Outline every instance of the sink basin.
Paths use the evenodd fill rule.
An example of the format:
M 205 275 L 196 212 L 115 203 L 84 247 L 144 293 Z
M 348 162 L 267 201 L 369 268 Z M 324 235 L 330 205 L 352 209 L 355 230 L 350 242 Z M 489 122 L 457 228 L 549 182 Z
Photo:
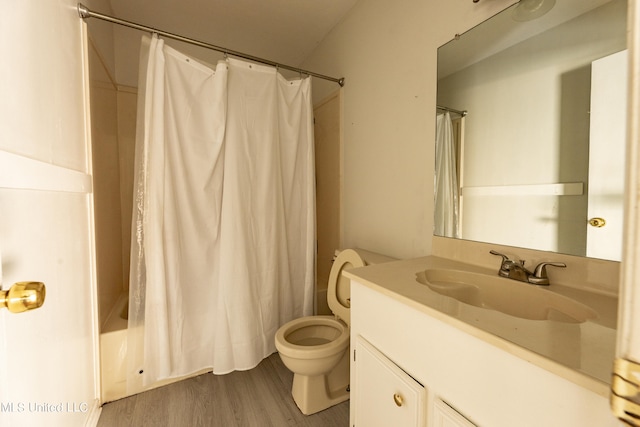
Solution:
M 595 319 L 599 316 L 593 309 L 567 297 L 557 294 L 546 288 L 496 276 L 466 271 L 442 269 L 427 269 L 416 274 L 416 280 L 420 283 L 425 285 L 435 292 L 453 298 L 462 303 L 482 308 L 495 310 L 519 318 L 535 320 L 551 320 L 572 323 L 581 323 L 591 319 Z

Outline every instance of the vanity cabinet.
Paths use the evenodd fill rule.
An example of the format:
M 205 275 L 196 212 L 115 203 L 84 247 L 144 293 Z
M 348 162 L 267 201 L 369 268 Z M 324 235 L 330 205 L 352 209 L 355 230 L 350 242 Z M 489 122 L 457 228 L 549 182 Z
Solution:
M 482 333 L 477 333 L 460 321 L 368 281 L 359 282 L 355 272 L 351 277 L 351 427 L 383 425 L 387 426 L 468 427 L 473 426 L 496 427 L 558 427 L 587 426 L 612 427 L 620 425 L 609 409 L 607 387 L 593 388 L 574 371 L 567 369 L 566 374 L 559 374 L 532 362 L 536 358 L 514 344 L 504 340 L 487 340 Z M 406 413 L 396 410 L 393 396 L 399 392 L 407 404 Z
M 357 412 L 355 416 L 358 426 L 375 427 L 402 426 L 425 427 L 424 415 L 426 394 L 423 386 L 386 357 L 362 337 L 356 337 L 356 343 L 354 347 L 355 365 L 355 377 L 360 391 L 355 398 L 359 400 L 355 407 Z

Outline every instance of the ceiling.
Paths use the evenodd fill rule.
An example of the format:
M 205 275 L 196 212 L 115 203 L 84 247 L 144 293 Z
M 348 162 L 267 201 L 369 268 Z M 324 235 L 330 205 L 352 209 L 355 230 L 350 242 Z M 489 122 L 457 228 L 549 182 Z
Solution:
M 119 18 L 198 40 L 211 44 L 292 66 L 297 67 L 308 57 L 330 31 L 351 9 L 358 0 L 110 0 L 113 15 Z M 129 30 L 124 31 L 120 28 L 119 45 L 128 44 L 125 39 L 135 37 L 135 43 L 139 44 L 140 33 Z

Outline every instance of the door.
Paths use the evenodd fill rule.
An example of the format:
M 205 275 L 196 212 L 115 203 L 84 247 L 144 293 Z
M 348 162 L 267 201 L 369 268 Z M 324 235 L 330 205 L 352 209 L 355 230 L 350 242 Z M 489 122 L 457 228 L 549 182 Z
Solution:
M 587 257 L 620 261 L 622 252 L 624 187 L 624 171 L 619 166 L 625 164 L 627 87 L 627 50 L 614 54 L 592 62 L 592 77 L 590 123 L 588 193 Z
M 351 408 L 355 408 L 354 424 L 358 426 L 377 427 L 397 426 L 416 427 L 425 426 L 426 391 L 424 387 L 390 360 L 359 335 L 356 339 L 355 358 L 355 385 L 358 390 L 354 397 L 356 400 Z
M 83 28 L 75 11 L 75 1 L 42 2 L 38 0 L 25 0 L 6 7 L 0 17 L 0 55 L 12 60 L 0 69 L 0 235 L 0 277 L 3 291 L 7 291 L 17 281 L 37 281 L 46 284 L 46 297 L 41 308 L 16 314 L 0 307 L 0 426 L 20 427 L 41 426 L 84 426 L 96 421 L 98 415 L 96 331 L 92 219 L 91 170 L 85 119 L 86 91 L 83 81 L 86 74 Z
M 476 427 L 476 426 L 441 399 L 436 398 L 433 407 L 433 419 L 434 427 Z
M 10 313 L 6 307 L 0 310 L 0 426 L 64 426 L 83 425 L 95 406 L 95 378 L 92 306 L 92 287 L 89 195 L 83 190 L 91 187 L 86 175 L 0 151 L 0 210 L 0 252 L 2 272 L 2 290 L 7 291 L 13 283 L 21 281 L 40 281 L 46 285 L 46 297 L 42 307 L 21 313 Z M 23 177 L 36 175 L 40 181 L 16 182 L 10 176 Z

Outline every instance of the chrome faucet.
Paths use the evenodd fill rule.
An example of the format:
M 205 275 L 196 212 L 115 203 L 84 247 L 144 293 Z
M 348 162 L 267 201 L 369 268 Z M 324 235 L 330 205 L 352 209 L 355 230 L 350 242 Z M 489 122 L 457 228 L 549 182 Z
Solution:
M 547 286 L 550 284 L 546 268 L 547 266 L 566 267 L 566 263 L 556 262 L 542 262 L 536 266 L 533 272 L 524 267 L 524 261 L 520 260 L 516 261 L 510 259 L 505 255 L 492 250 L 489 252 L 494 255 L 501 256 L 502 260 L 498 275 L 511 279 L 538 285 Z

